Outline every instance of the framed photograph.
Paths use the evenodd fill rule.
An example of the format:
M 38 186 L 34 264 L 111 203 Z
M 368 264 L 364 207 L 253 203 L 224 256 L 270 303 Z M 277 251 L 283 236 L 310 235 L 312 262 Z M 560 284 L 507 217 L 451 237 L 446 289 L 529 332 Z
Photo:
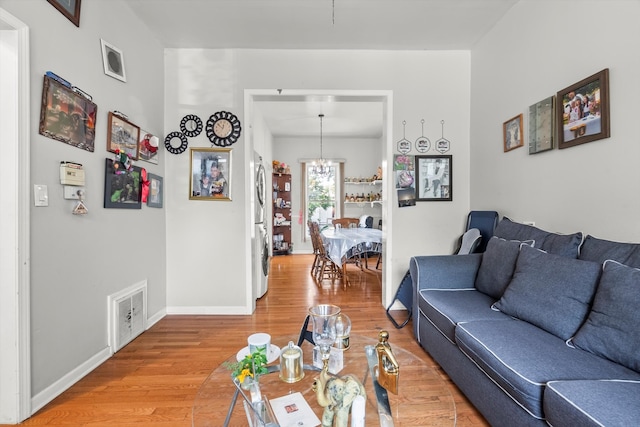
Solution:
M 126 82 L 126 76 L 124 62 L 123 52 L 113 45 L 101 38 L 101 43 L 102 53 L 104 72 L 105 74 L 121 81 Z
M 73 23 L 77 27 L 79 27 L 80 18 L 81 0 L 46 0 Z
M 190 194 L 189 198 L 192 200 L 212 200 L 231 201 L 231 149 L 227 148 L 190 148 Z
M 524 145 L 523 136 L 523 115 L 521 114 L 503 123 L 503 136 L 504 152 L 506 152 L 522 146 Z
M 39 133 L 45 136 L 91 152 L 94 152 L 95 130 L 97 111 L 97 105 L 87 98 L 75 92 L 70 88 L 45 75 L 43 87 L 39 129 Z
M 149 191 L 147 201 L 147 206 L 154 208 L 163 208 L 163 177 L 150 173 L 148 173 L 147 176 L 149 183 Z
M 427 155 L 423 156 L 415 155 L 416 167 L 416 201 L 452 201 L 452 155 Z
M 580 81 L 558 92 L 556 97 L 558 104 L 556 115 L 558 124 L 558 147 L 561 149 L 609 137 L 610 133 L 609 92 L 609 70 L 605 69 Z
M 534 154 L 545 151 L 550 150 L 554 148 L 555 133 L 555 96 L 551 96 L 529 107 L 529 154 Z
M 106 158 L 105 175 L 104 208 L 141 209 L 141 167 L 132 166 L 128 171 L 123 164 L 112 159 Z
M 159 138 L 151 133 L 147 131 L 140 129 L 139 135 L 140 137 L 138 145 L 139 160 L 143 160 L 150 163 L 154 164 L 158 164 L 158 156 Z
M 109 112 L 108 117 L 107 140 L 107 151 L 116 153 L 119 150 L 127 154 L 132 160 L 138 160 L 139 156 L 139 137 L 140 131 L 139 127 L 125 119 L 112 112 Z

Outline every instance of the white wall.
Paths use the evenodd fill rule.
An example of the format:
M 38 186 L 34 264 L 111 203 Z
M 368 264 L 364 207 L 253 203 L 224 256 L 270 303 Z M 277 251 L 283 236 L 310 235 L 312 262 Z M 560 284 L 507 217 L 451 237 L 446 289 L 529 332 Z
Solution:
M 163 133 L 163 47 L 148 34 L 122 1 L 98 2 L 83 2 L 79 29 L 46 1 L 34 0 L 3 0 L 0 5 L 30 27 L 31 71 L 31 183 L 48 185 L 49 207 L 31 207 L 31 373 L 34 410 L 52 398 L 109 355 L 107 331 L 107 296 L 143 280 L 148 280 L 148 314 L 163 313 L 166 304 L 165 261 L 165 209 L 120 210 L 103 208 L 105 158 L 114 156 L 106 151 L 107 111 L 119 110 L 128 115 L 131 121 L 159 135 Z M 40 135 L 38 129 L 44 72 L 50 70 L 92 95 L 98 109 L 96 127 L 95 152 L 88 152 Z M 86 203 L 89 213 L 85 216 L 73 215 L 74 202 L 63 199 L 59 176 L 59 161 L 74 161 L 84 165 L 86 173 Z M 128 83 L 123 83 L 103 74 L 100 37 L 123 50 Z M 137 165 L 164 176 L 162 152 L 159 166 L 140 161 Z
M 451 141 L 454 164 L 454 202 L 420 203 L 415 207 L 398 209 L 395 193 L 390 201 L 395 243 L 390 265 L 384 267 L 394 269 L 394 283 L 388 284 L 396 288 L 407 268 L 409 257 L 417 253 L 449 253 L 462 230 L 469 207 L 469 100 L 470 56 L 468 52 L 398 52 L 374 51 L 235 50 L 166 49 L 165 132 L 175 130 L 184 114 L 195 113 L 205 120 L 217 110 L 233 111 L 244 122 L 243 93 L 245 89 L 274 89 L 278 88 L 302 90 L 393 90 L 393 140 L 398 141 L 404 137 L 402 121 L 406 121 L 406 137 L 413 141 L 422 135 L 421 120 L 425 120 L 425 135 L 433 141 L 442 136 L 441 120 L 445 121 L 444 136 Z M 250 266 L 244 243 L 247 237 L 248 224 L 245 173 L 249 157 L 244 151 L 249 149 L 245 134 L 233 147 L 233 202 L 188 201 L 189 155 L 167 156 L 167 175 L 175 186 L 167 190 L 167 279 L 168 312 L 246 313 L 246 271 Z M 204 134 L 189 141 L 190 146 L 211 146 Z M 393 159 L 384 159 L 390 166 Z
M 543 1 L 525 0 L 516 4 L 500 22 L 472 51 L 471 102 L 471 151 L 472 155 L 471 206 L 475 209 L 495 209 L 517 221 L 531 220 L 544 229 L 566 233 L 581 231 L 603 238 L 626 241 L 640 241 L 640 197 L 640 180 L 637 108 L 637 100 L 640 95 L 640 26 L 640 1 Z M 502 143 L 502 123 L 521 112 L 525 115 L 525 135 L 529 130 L 527 107 L 605 68 L 610 69 L 611 137 L 570 148 L 528 155 L 528 137 L 525 137 L 525 147 L 504 153 Z

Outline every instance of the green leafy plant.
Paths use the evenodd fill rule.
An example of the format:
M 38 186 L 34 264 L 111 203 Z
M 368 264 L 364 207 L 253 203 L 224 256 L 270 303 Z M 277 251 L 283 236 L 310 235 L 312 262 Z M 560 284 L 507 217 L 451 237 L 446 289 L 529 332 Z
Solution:
M 246 377 L 250 377 L 256 380 L 256 375 L 267 374 L 267 363 L 266 348 L 261 348 L 247 355 L 240 361 L 232 363 L 226 363 L 226 367 L 232 371 L 232 377 L 237 378 L 241 384 L 245 381 Z

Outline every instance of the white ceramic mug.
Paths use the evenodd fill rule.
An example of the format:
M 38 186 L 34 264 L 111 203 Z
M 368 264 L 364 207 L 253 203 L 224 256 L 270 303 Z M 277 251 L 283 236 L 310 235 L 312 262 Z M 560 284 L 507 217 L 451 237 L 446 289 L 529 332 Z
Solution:
M 264 349 L 267 356 L 270 348 L 270 342 L 271 338 L 269 334 L 265 333 L 256 333 L 249 336 L 247 340 L 250 354 L 253 354 L 256 350 L 260 349 Z

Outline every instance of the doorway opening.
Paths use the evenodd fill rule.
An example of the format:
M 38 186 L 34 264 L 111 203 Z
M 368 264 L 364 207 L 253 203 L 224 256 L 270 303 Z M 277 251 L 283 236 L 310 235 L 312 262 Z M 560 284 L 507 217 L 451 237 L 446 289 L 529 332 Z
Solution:
M 300 126 L 300 138 L 312 138 L 317 137 L 318 104 L 323 104 L 324 108 L 338 109 L 342 106 L 352 106 L 357 104 L 366 109 L 368 105 L 377 104 L 382 109 L 377 124 L 381 135 L 376 139 L 381 156 L 379 163 L 384 176 L 388 176 L 387 165 L 393 163 L 388 160 L 393 158 L 392 126 L 392 91 L 340 90 L 281 90 L 277 89 L 267 90 L 249 90 L 245 91 L 245 119 L 250 130 L 245 153 L 259 152 L 267 163 L 277 159 L 273 159 L 273 143 L 278 134 L 267 125 L 266 115 L 273 115 L 273 110 L 292 108 L 305 114 Z M 391 200 L 393 193 L 393 183 L 388 179 L 382 183 L 383 200 L 381 204 L 381 219 L 385 229 L 383 240 L 383 248 L 382 265 L 391 265 L 385 261 L 392 259 L 392 246 L 393 236 Z M 392 300 L 391 289 L 392 277 L 390 268 L 384 268 L 382 278 L 382 304 Z M 299 226 L 298 232 L 301 236 L 305 222 L 295 218 L 291 222 Z M 251 179 L 247 181 L 247 194 L 251 194 L 251 190 L 255 184 Z M 309 120 L 311 129 L 305 134 L 304 120 Z M 250 294 L 251 280 L 249 271 L 246 291 Z M 245 246 L 250 252 L 251 242 L 249 238 Z M 291 116 L 287 117 L 283 116 L 281 120 L 293 120 Z M 251 159 L 247 153 L 246 161 L 248 165 Z M 325 117 L 332 117 L 324 110 Z M 298 215 L 298 211 L 294 210 L 293 215 Z

